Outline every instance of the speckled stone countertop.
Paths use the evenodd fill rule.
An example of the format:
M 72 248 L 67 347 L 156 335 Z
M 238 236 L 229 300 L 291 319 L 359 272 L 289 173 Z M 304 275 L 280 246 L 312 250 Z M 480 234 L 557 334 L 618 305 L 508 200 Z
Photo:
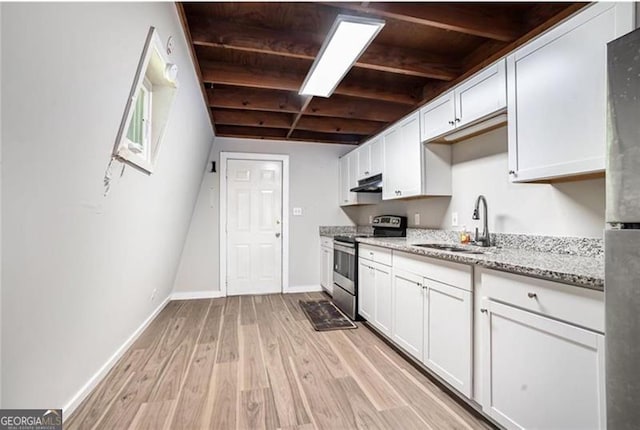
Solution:
M 477 265 L 483 267 L 560 282 L 577 286 L 599 290 L 604 290 L 604 259 L 602 255 L 592 256 L 582 256 L 509 248 L 494 247 L 484 248 L 469 246 L 470 249 L 481 250 L 485 254 L 472 254 L 456 252 L 452 252 L 413 246 L 412 244 L 428 242 L 407 238 L 357 238 L 359 242 L 392 249 L 460 263 Z M 437 241 L 430 241 L 427 243 L 434 243 Z

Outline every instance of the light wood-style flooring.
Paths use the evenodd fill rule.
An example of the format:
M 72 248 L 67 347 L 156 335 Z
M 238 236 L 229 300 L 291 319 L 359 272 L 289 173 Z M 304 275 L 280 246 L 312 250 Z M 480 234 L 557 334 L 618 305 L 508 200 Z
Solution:
M 91 394 L 65 422 L 65 429 L 349 429 L 485 429 L 490 427 L 463 408 L 362 324 L 356 330 L 315 332 L 298 306 L 298 300 L 327 297 L 319 293 L 301 294 L 249 296 L 169 302 L 156 318 Z

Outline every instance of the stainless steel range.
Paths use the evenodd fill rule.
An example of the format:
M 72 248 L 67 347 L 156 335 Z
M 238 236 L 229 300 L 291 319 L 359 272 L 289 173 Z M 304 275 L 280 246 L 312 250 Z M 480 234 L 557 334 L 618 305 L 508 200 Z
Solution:
M 342 235 L 334 237 L 334 246 L 333 301 L 346 315 L 355 320 L 357 315 L 358 277 L 357 271 L 358 255 L 358 243 L 355 238 L 362 237 L 406 237 L 407 218 L 400 216 L 383 215 L 373 218 L 373 235 Z

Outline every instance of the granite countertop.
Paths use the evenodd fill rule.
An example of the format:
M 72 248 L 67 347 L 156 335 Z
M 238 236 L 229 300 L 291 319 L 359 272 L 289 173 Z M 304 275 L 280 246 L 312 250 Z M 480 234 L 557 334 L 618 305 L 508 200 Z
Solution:
M 414 243 L 431 243 L 435 241 L 412 241 L 405 238 L 357 238 L 358 242 L 460 263 L 477 265 L 483 267 L 535 277 L 602 291 L 604 287 L 604 259 L 603 255 L 595 256 L 579 256 L 527 250 L 495 247 L 483 248 L 469 246 L 470 249 L 476 249 L 485 252 L 484 254 L 472 254 L 439 250 L 413 246 Z

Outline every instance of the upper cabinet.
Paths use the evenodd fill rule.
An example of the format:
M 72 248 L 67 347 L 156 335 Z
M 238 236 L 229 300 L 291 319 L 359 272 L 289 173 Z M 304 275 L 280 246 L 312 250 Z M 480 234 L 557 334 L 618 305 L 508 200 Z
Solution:
M 509 173 L 513 182 L 524 182 L 603 172 L 605 167 L 607 86 L 606 77 L 606 43 L 632 30 L 634 26 L 634 3 L 597 3 L 508 56 L 507 61 L 508 107 Z
M 383 153 L 382 146 L 382 136 L 380 135 L 364 143 L 355 150 L 357 154 L 358 162 L 357 180 L 364 179 L 382 173 L 382 166 L 383 162 L 382 157 Z
M 451 149 L 449 145 L 434 144 L 422 145 L 420 138 L 420 119 L 419 112 L 415 112 L 384 131 L 383 137 L 383 200 L 411 197 L 421 195 L 451 195 Z
M 433 141 L 454 131 L 468 126 L 479 121 L 495 115 L 506 108 L 506 82 L 505 59 L 500 61 L 486 68 L 458 86 L 420 109 L 421 123 L 421 140 L 425 142 Z M 446 138 L 442 140 L 456 140 Z
M 340 206 L 346 206 L 364 204 L 373 204 L 380 201 L 380 194 L 366 193 L 356 193 L 349 191 L 358 185 L 360 164 L 361 148 L 359 148 L 343 156 L 339 160 L 339 196 Z

